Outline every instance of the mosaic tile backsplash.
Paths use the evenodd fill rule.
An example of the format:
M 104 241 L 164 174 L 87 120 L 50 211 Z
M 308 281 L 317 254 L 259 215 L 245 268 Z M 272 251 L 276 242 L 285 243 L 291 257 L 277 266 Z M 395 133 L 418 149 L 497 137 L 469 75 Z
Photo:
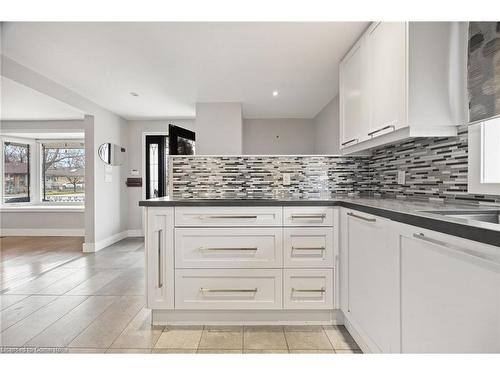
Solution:
M 243 198 L 275 198 L 288 195 L 297 195 L 319 197 L 332 194 L 379 194 L 386 196 L 421 198 L 437 198 L 476 201 L 500 202 L 500 195 L 471 195 L 467 193 L 467 126 L 459 127 L 458 136 L 443 138 L 419 138 L 375 150 L 370 157 L 316 156 L 228 156 L 212 157 L 196 156 L 174 157 L 170 158 L 172 195 L 177 198 L 222 198 L 226 197 Z M 406 185 L 397 185 L 397 170 L 406 170 Z M 283 186 L 282 173 L 291 173 L 292 185 Z
M 224 156 L 217 157 L 209 156 L 184 156 L 182 157 L 172 157 L 171 189 L 173 197 L 192 198 L 218 198 L 222 197 L 249 198 L 275 198 L 286 195 L 317 196 L 328 195 L 332 192 L 348 194 L 364 192 L 370 189 L 372 180 L 367 158 L 361 158 L 326 156 Z M 283 186 L 282 173 L 291 173 L 291 185 Z

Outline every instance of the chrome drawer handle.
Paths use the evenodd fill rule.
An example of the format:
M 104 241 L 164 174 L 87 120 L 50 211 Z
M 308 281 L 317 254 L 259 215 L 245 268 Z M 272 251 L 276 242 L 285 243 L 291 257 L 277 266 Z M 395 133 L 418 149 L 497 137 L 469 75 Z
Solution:
M 213 247 L 211 248 L 207 247 L 199 247 L 199 250 L 202 251 L 237 251 L 241 250 L 242 251 L 257 251 L 258 249 L 258 247 L 251 247 L 231 248 Z
M 357 142 L 358 140 L 358 138 L 353 138 L 355 139 L 352 139 L 341 144 L 343 146 L 344 146 L 351 143 L 355 141 Z
M 486 256 L 476 251 L 466 248 L 452 244 L 447 243 L 443 241 L 432 238 L 426 236 L 422 233 L 414 233 L 413 236 L 415 238 L 421 240 L 440 246 L 447 248 L 447 249 L 459 252 L 484 260 L 498 264 L 500 264 L 500 257 L 490 256 Z
M 204 293 L 207 292 L 216 293 L 220 292 L 239 293 L 256 293 L 258 290 L 258 288 L 248 289 L 220 289 L 204 288 L 200 288 L 200 292 Z
M 317 289 L 300 289 L 292 288 L 292 292 L 308 292 L 315 293 L 313 292 L 319 293 L 323 293 L 325 292 L 325 288 Z
M 395 125 L 388 125 L 383 127 L 368 133 L 368 136 L 372 136 L 377 133 L 382 131 L 385 130 L 392 128 L 394 131 L 395 129 Z
M 324 246 L 320 247 L 293 247 L 292 245 L 292 251 L 297 250 L 317 250 L 324 251 L 327 249 Z
M 374 218 L 369 218 L 362 216 L 354 214 L 355 213 L 348 212 L 347 215 L 352 217 L 356 218 L 369 222 L 376 222 L 376 219 Z
M 309 215 L 291 215 L 291 219 L 319 219 L 323 220 L 326 216 L 326 214 L 311 214 Z
M 247 219 L 257 219 L 257 215 L 207 215 L 209 216 L 204 215 L 200 215 L 199 218 L 200 219 Z
M 162 229 L 158 230 L 158 276 L 158 288 L 162 288 L 164 286 L 163 285 L 162 278 L 163 280 L 162 273 L 162 259 L 161 254 L 162 256 L 161 245 L 161 241 Z

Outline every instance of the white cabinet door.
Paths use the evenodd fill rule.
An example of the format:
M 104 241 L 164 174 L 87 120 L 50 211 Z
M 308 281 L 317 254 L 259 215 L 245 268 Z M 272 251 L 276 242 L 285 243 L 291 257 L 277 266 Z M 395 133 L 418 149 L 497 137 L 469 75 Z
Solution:
M 283 272 L 283 304 L 285 309 L 333 309 L 334 284 L 333 277 L 333 269 L 285 269 Z
M 184 269 L 175 271 L 176 291 L 175 299 L 176 309 L 282 309 L 282 269 L 244 269 L 226 270 L 204 269 Z
M 145 227 L 147 230 L 145 242 L 146 256 L 146 271 L 147 307 L 153 309 L 174 309 L 174 240 L 173 236 L 174 222 L 174 209 L 171 207 L 148 207 L 146 218 L 147 221 Z
M 359 333 L 367 339 L 372 350 L 386 353 L 399 352 L 399 269 L 399 260 L 396 241 L 397 237 L 391 229 L 391 221 L 364 213 L 346 209 L 347 232 L 348 262 L 348 308 L 347 317 Z
M 283 239 L 283 250 L 284 266 L 288 268 L 334 268 L 334 230 L 330 227 L 313 228 L 309 227 L 295 227 L 293 228 L 285 228 Z
M 485 353 L 489 352 L 500 353 L 500 249 L 498 248 L 418 228 L 410 227 L 400 235 L 401 265 L 401 291 L 402 353 Z
M 367 65 L 364 39 L 361 39 L 351 50 L 342 61 L 340 65 L 340 113 L 341 135 L 340 146 L 341 148 L 354 145 L 368 138 L 367 105 L 368 94 L 367 89 L 367 77 L 366 75 Z
M 175 207 L 175 227 L 241 227 L 264 226 L 282 226 L 282 207 L 229 207 L 220 206 L 216 207 Z
M 177 268 L 279 268 L 283 267 L 282 256 L 282 242 L 283 232 L 282 228 L 175 228 L 175 262 Z
M 310 226 L 314 227 L 327 226 L 333 226 L 333 207 L 311 206 L 307 207 L 283 207 L 283 220 L 284 226 Z
M 406 56 L 407 24 L 403 22 L 379 22 L 370 29 L 367 37 L 368 59 L 371 65 L 369 77 L 370 105 L 369 113 L 370 133 L 373 138 L 406 126 Z

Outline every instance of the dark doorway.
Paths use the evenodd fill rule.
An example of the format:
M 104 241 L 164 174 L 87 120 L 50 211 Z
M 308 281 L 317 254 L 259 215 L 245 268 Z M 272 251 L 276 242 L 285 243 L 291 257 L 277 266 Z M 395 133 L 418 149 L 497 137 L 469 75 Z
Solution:
M 145 148 L 146 152 L 146 199 L 161 197 L 166 196 L 167 180 L 166 182 L 167 170 L 168 143 L 167 136 L 157 135 L 147 135 Z

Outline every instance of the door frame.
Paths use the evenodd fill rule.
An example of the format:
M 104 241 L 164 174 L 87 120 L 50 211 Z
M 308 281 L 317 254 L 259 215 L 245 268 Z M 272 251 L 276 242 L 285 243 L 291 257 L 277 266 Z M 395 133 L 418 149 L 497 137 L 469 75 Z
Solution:
M 142 200 L 146 200 L 146 170 L 145 166 L 146 160 L 146 151 L 145 147 L 146 141 L 146 136 L 169 136 L 168 131 L 148 131 L 146 132 L 142 132 L 141 143 L 141 177 L 143 182 L 142 185 L 142 193 L 141 191 Z M 169 188 L 167 185 L 167 191 Z

